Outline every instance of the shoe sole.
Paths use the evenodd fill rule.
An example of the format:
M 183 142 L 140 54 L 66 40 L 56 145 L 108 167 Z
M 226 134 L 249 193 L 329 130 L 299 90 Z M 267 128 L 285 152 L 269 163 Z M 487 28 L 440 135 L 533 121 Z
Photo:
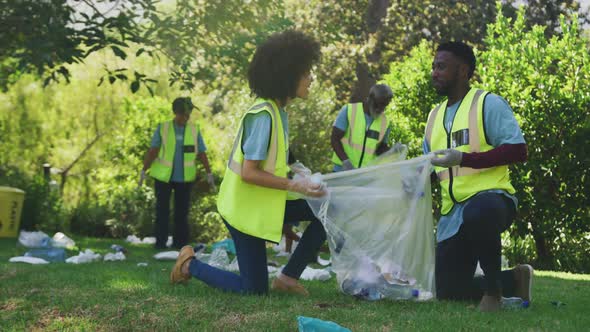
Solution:
M 184 246 L 179 253 L 179 255 L 171 272 L 170 276 L 170 280 L 171 284 L 187 284 L 189 278 L 185 278 L 183 274 L 182 273 L 182 266 L 187 260 L 191 259 L 194 255 L 194 250 L 192 254 L 192 255 L 185 257 L 184 256 L 181 260 L 183 250 L 185 247 L 189 247 L 192 251 L 192 247 L 188 246 Z M 178 271 L 178 273 L 174 272 Z

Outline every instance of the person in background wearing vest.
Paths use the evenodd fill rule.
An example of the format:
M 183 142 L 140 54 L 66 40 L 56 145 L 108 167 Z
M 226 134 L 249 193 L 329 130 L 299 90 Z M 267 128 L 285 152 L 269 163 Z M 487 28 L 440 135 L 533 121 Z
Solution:
M 476 61 L 472 48 L 461 42 L 450 42 L 439 45 L 432 66 L 432 83 L 438 94 L 448 98 L 429 113 L 423 145 L 424 153 L 434 152 L 432 163 L 440 183 L 442 199 L 442 214 L 437 227 L 436 268 L 436 290 L 438 299 L 459 300 L 481 300 L 479 306 L 480 311 L 495 311 L 501 307 L 501 297 L 519 297 L 530 302 L 533 271 L 531 265 L 518 265 L 512 270 L 501 271 L 501 233 L 511 225 L 516 212 L 517 200 L 514 196 L 515 190 L 510 182 L 508 164 L 527 161 L 527 148 L 523 135 L 510 107 L 504 99 L 496 95 L 470 86 L 469 81 L 474 72 Z M 486 276 L 473 278 L 478 260 Z
M 320 58 L 320 46 L 315 40 L 298 31 L 288 30 L 273 35 L 257 48 L 249 66 L 248 75 L 250 89 L 257 99 L 242 117 L 218 196 L 217 207 L 235 243 L 240 274 L 217 269 L 194 258 L 194 250 L 189 246 L 183 247 L 169 277 L 172 283 L 186 283 L 191 276 L 213 287 L 237 293 L 265 294 L 269 291 L 267 264 L 266 241 L 278 243 L 282 237 L 283 224 L 303 220 L 311 220 L 289 261 L 278 277 L 273 280 L 271 289 L 308 296 L 307 290 L 297 281 L 308 263 L 316 260 L 317 253 L 326 238 L 326 234 L 321 223 L 313 214 L 305 200 L 287 200 L 288 191 L 316 198 L 325 194 L 320 184 L 312 182 L 309 177 L 288 178 L 289 139 L 286 106 L 297 98 L 307 98 L 312 80 L 311 68 Z
M 180 97 L 173 100 L 172 107 L 175 115 L 174 120 L 160 123 L 157 127 L 152 138 L 151 146 L 145 158 L 139 184 L 142 185 L 146 173 L 149 169 L 149 175 L 155 179 L 156 213 L 155 232 L 156 241 L 155 248 L 160 249 L 166 248 L 170 211 L 170 199 L 171 193 L 174 189 L 174 216 L 173 247 L 180 248 L 188 243 L 189 230 L 188 225 L 188 217 L 190 198 L 190 192 L 196 178 L 196 159 L 198 158 L 203 165 L 207 173 L 207 182 L 212 190 L 216 191 L 213 175 L 210 168 L 206 152 L 206 148 L 197 123 L 188 120 L 194 107 L 189 97 Z
M 391 129 L 385 116 L 384 111 L 394 97 L 391 88 L 383 84 L 377 84 L 370 89 L 369 96 L 365 103 L 353 103 L 345 105 L 339 113 L 332 128 L 331 143 L 334 153 L 332 159 L 334 165 L 333 172 L 344 171 L 359 168 L 366 165 L 378 155 L 390 149 L 387 144 L 389 134 Z

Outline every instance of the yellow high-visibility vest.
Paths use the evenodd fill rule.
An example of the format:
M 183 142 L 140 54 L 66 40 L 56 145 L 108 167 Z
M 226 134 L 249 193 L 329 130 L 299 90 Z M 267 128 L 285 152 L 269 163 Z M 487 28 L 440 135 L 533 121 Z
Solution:
M 444 123 L 447 100 L 437 106 L 430 112 L 425 132 L 425 136 L 431 151 L 451 148 L 459 151 L 468 153 L 489 151 L 495 147 L 487 143 L 483 121 L 483 106 L 485 97 L 489 92 L 472 88 L 466 95 L 461 102 L 453 120 L 450 131 L 446 130 Z M 515 191 L 509 179 L 509 170 L 507 165 L 481 169 L 475 169 L 467 167 L 455 166 L 451 168 L 435 167 L 436 173 L 440 181 L 442 198 L 442 215 L 449 213 L 455 203 L 464 201 L 481 191 L 497 189 L 504 190 L 512 195 Z
M 288 144 L 285 140 L 282 120 L 277 106 L 273 100 L 258 99 L 242 118 L 240 127 L 236 136 L 224 177 L 220 187 L 217 203 L 218 210 L 222 217 L 233 227 L 243 233 L 274 242 L 279 242 L 281 238 L 287 195 L 287 191 L 269 188 L 247 183 L 241 177 L 244 158 L 242 147 L 242 142 L 244 119 L 247 114 L 255 114 L 261 112 L 268 112 L 271 117 L 271 135 L 267 158 L 260 163 L 260 167 L 265 171 L 280 177 L 287 177 L 288 168 L 287 164 Z
M 175 150 L 176 146 L 176 140 L 173 121 L 174 120 L 160 123 L 160 135 L 162 143 L 157 157 L 151 165 L 149 171 L 149 175 L 160 181 L 168 183 L 172 175 Z M 185 124 L 183 154 L 184 182 L 190 182 L 196 180 L 196 157 L 198 153 L 198 143 L 199 125 L 190 121 Z
M 341 141 L 345 152 L 352 164 L 357 168 L 365 166 L 376 157 L 376 152 L 377 148 L 384 138 L 386 133 L 388 124 L 385 115 L 381 114 L 376 120 L 375 118 L 368 129 L 367 127 L 362 103 L 348 104 L 347 109 L 348 127 Z M 332 162 L 337 165 L 342 165 L 340 158 L 334 153 L 332 158 Z

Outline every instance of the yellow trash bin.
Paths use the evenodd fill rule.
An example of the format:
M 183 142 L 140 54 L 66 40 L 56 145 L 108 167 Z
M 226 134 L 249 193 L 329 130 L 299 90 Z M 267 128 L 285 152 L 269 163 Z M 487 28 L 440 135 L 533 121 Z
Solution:
M 5 186 L 0 186 L 0 237 L 16 237 L 19 230 L 21 215 L 25 192 L 19 189 Z

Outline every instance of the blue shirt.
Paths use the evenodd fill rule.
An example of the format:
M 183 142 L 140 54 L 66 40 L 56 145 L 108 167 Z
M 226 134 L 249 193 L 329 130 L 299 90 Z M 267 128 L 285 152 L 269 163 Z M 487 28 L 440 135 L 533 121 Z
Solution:
M 264 111 L 253 114 L 249 114 L 245 115 L 242 144 L 242 148 L 244 155 L 244 159 L 249 160 L 258 160 L 256 161 L 266 160 L 267 157 L 271 130 L 271 117 L 269 113 Z M 288 141 L 288 115 L 283 109 L 279 109 L 279 114 L 281 118 L 283 126 L 283 134 L 286 144 Z
M 497 95 L 489 93 L 486 97 L 484 103 L 484 126 L 490 145 L 497 147 L 504 144 L 523 144 L 525 141 L 521 130 L 511 108 L 503 98 Z M 457 233 L 463 222 L 463 209 L 470 203 L 470 199 L 461 203 L 456 203 L 448 214 L 441 216 L 437 226 L 437 242 L 441 242 L 453 236 Z M 460 103 L 458 102 L 447 107 L 444 122 L 446 130 L 450 130 L 451 125 Z M 485 192 L 500 193 L 510 198 L 517 207 L 518 200 L 513 196 L 502 190 L 489 190 L 480 192 L 473 197 Z M 430 150 L 429 142 L 425 139 L 423 143 L 423 148 L 424 154 L 428 154 Z
M 179 126 L 173 120 L 174 130 L 176 140 L 174 158 L 173 165 L 173 169 L 170 181 L 173 182 L 184 182 L 184 174 L 183 153 L 185 126 Z M 153 136 L 152 135 L 151 146 L 153 148 L 157 148 L 161 147 L 162 141 L 160 133 L 160 123 L 156 129 Z M 199 131 L 197 139 L 198 139 L 198 153 L 204 152 L 207 150 L 200 131 Z
M 349 124 L 347 113 L 348 111 L 348 105 L 344 105 L 339 112 L 334 122 L 333 126 L 341 130 L 346 132 L 348 128 Z M 370 127 L 374 119 L 367 113 L 363 112 L 365 119 L 366 126 L 365 130 Z M 383 141 L 384 142 L 389 142 L 389 136 L 392 128 L 388 125 Z M 342 166 L 334 163 L 333 172 L 338 172 L 342 170 Z

